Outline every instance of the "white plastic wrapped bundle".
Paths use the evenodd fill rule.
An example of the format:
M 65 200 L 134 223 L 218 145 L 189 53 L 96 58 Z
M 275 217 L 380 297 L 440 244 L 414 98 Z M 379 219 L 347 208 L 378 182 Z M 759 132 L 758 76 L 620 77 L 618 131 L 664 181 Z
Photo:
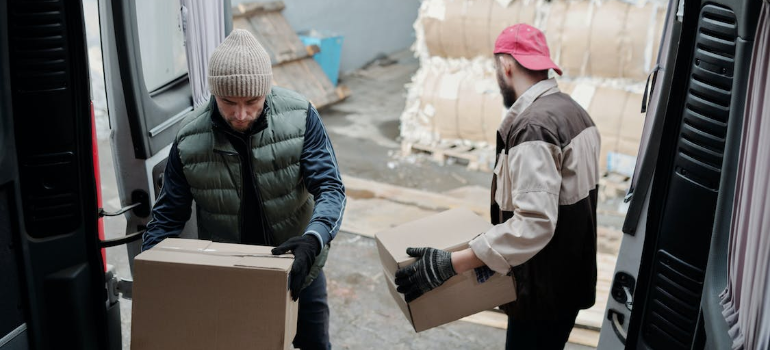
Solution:
M 575 77 L 590 76 L 595 77 L 643 80 L 652 67 L 659 46 L 666 6 L 661 1 L 581 0 L 575 1 L 555 0 L 548 2 L 541 0 L 424 0 L 420 8 L 418 18 L 414 25 L 416 36 L 414 50 L 422 63 L 430 57 L 463 58 L 488 57 L 492 55 L 495 39 L 505 27 L 518 23 L 528 23 L 542 30 L 546 36 L 554 60 L 563 70 L 566 76 Z
M 405 144 L 458 144 L 489 149 L 494 147 L 497 127 L 505 112 L 496 79 L 492 52 L 495 38 L 507 26 L 522 22 L 531 24 L 543 30 L 548 42 L 552 58 L 566 74 L 558 79 L 561 90 L 576 99 L 593 117 L 602 136 L 602 169 L 610 151 L 633 155 L 637 153 L 643 118 L 640 108 L 644 82 L 657 56 L 665 12 L 663 0 L 624 1 L 620 0 L 555 0 L 548 2 L 541 0 L 423 0 L 415 26 L 416 40 L 413 48 L 422 65 L 408 86 L 406 107 L 401 117 L 401 135 Z

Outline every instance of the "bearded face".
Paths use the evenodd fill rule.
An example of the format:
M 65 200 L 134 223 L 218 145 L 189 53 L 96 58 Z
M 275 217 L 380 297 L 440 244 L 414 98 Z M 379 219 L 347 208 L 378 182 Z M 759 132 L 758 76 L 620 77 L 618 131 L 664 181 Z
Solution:
M 517 98 L 514 91 L 512 87 L 506 84 L 504 77 L 503 69 L 500 64 L 496 64 L 496 76 L 497 80 L 503 100 L 503 103 L 506 108 L 511 108 Z

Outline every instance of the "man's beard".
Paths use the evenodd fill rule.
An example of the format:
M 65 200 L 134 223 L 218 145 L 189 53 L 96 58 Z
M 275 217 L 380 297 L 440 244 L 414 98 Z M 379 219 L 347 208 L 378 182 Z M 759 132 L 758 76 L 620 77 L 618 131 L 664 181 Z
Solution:
M 497 80 L 503 100 L 504 106 L 509 110 L 516 100 L 516 98 L 514 90 L 503 82 L 500 71 L 498 69 L 497 74 Z
M 504 106 L 508 109 L 510 109 L 515 102 L 516 100 L 515 93 L 513 89 L 507 86 L 500 86 L 501 93 L 503 98 L 503 102 Z
M 240 133 L 246 133 L 251 127 L 254 124 L 255 120 L 250 121 L 244 126 L 239 126 L 234 124 L 234 123 L 238 123 L 236 118 L 232 117 L 228 118 L 223 112 L 220 108 L 218 108 L 219 112 L 220 115 L 227 125 L 234 131 Z

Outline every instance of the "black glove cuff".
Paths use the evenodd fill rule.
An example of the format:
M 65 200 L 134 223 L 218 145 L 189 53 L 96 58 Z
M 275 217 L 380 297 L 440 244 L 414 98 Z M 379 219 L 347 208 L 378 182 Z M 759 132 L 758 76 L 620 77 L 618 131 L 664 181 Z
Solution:
M 303 237 L 305 241 L 309 243 L 309 245 L 311 248 L 314 256 L 318 256 L 321 252 L 322 249 L 320 241 L 315 235 L 311 234 L 304 234 Z

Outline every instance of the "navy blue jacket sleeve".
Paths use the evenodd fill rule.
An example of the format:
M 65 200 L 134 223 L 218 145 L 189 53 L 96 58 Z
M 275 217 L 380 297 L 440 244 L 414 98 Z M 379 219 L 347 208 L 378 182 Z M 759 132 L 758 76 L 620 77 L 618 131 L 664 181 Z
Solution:
M 301 157 L 301 171 L 307 190 L 313 195 L 315 202 L 314 211 L 305 233 L 316 236 L 323 246 L 331 242 L 339 230 L 341 223 L 346 200 L 345 192 L 334 151 L 330 140 L 318 113 L 313 107 L 309 105 L 306 126 L 303 150 Z
M 167 237 L 178 237 L 191 215 L 192 195 L 189 185 L 182 170 L 182 165 L 175 141 L 170 151 L 164 174 L 164 180 L 159 196 L 154 205 L 152 212 L 152 217 L 143 236 L 142 251 L 149 249 Z

